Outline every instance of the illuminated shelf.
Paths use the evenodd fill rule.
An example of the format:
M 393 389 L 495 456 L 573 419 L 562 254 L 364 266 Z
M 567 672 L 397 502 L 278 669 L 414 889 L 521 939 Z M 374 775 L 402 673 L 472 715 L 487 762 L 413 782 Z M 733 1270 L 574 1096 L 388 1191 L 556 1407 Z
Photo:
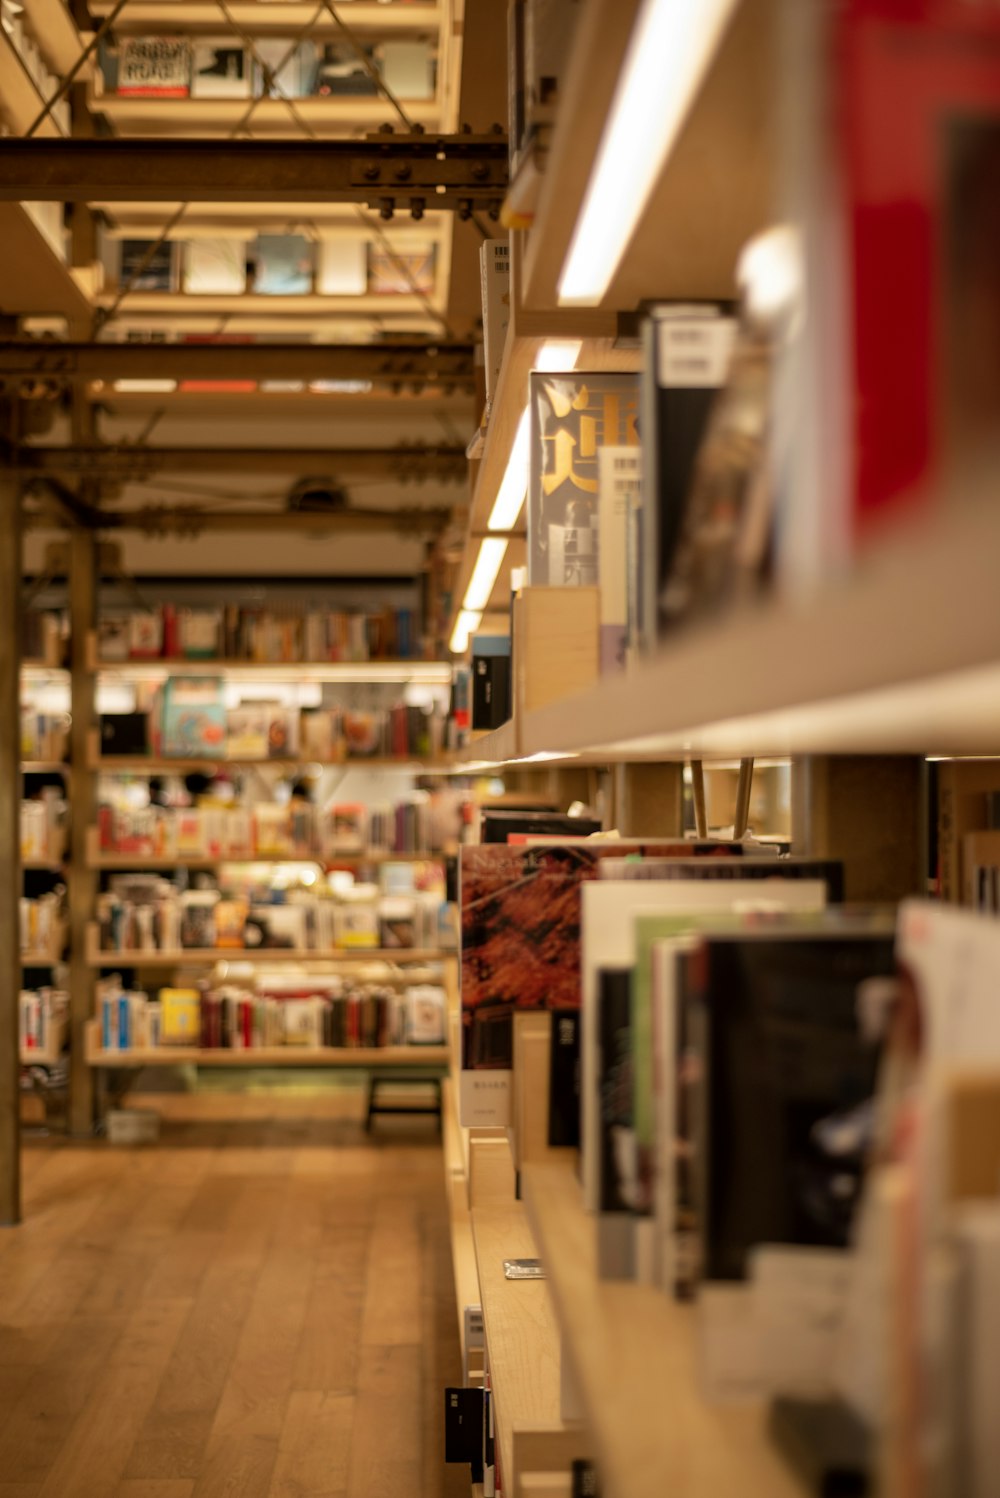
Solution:
M 441 853 L 390 853 L 377 851 L 357 854 L 335 854 L 320 856 L 308 854 L 274 856 L 265 854 L 234 857 L 205 858 L 189 857 L 184 855 L 157 857 L 121 854 L 96 854 L 88 856 L 87 867 L 94 870 L 139 872 L 180 868 L 204 870 L 214 870 L 229 865 L 243 865 L 258 864 L 276 866 L 310 864 L 331 868 L 361 867 L 374 864 L 440 861 L 448 855 Z
M 85 1028 L 85 1059 L 88 1065 L 105 1068 L 128 1068 L 189 1064 L 234 1067 L 260 1067 L 322 1065 L 365 1068 L 439 1069 L 448 1063 L 447 1048 L 442 1046 L 331 1047 L 284 1046 L 239 1049 L 187 1046 L 163 1046 L 123 1051 L 103 1049 L 100 1045 L 100 1022 L 92 1019 Z
M 6 32 L 0 28 L 0 112 L 7 120 L 15 134 L 24 134 L 32 125 L 46 103 L 44 97 L 13 42 Z M 43 138 L 61 137 L 63 133 L 50 114 L 37 130 L 37 136 Z
M 21 762 L 21 769 L 23 774 L 59 774 L 68 775 L 71 767 L 63 761 L 26 760 Z
M 851 577 L 826 584 L 804 598 L 773 598 L 677 634 L 657 657 L 624 674 L 601 677 L 591 688 L 538 709 L 462 752 L 463 760 L 581 754 L 612 761 L 664 758 L 782 757 L 807 753 L 905 753 L 947 756 L 996 754 L 1000 740 L 1000 612 L 996 605 L 995 557 L 1000 553 L 1000 515 L 995 506 L 970 504 L 938 510 L 921 525 L 865 552 Z M 938 611 L 927 605 L 935 597 L 960 598 L 962 607 Z
M 565 1351 L 571 1362 L 608 1498 L 661 1498 L 665 1492 L 683 1493 L 684 1498 L 715 1498 L 728 1492 L 747 1498 L 803 1498 L 803 1489 L 766 1436 L 763 1406 L 711 1406 L 700 1397 L 694 1308 L 673 1303 L 659 1288 L 600 1280 L 596 1271 L 596 1219 L 585 1212 L 573 1165 L 525 1165 L 522 1180 L 528 1214 L 546 1270 Z
M 358 757 L 339 760 L 319 760 L 306 753 L 294 757 L 266 758 L 156 758 L 152 756 L 92 756 L 87 767 L 100 773 L 159 774 L 200 772 L 216 773 L 227 768 L 288 770 L 308 766 L 347 771 L 360 770 L 415 769 L 432 771 L 450 769 L 455 762 L 454 757 L 424 758 L 417 755 L 402 757 Z
M 91 647 L 89 665 L 102 676 L 141 681 L 162 680 L 172 676 L 222 676 L 234 680 L 268 680 L 279 682 L 377 683 L 382 682 L 399 682 L 429 685 L 449 685 L 453 669 L 448 662 L 415 660 L 377 660 L 358 662 L 265 662 L 217 659 L 163 659 L 110 661 L 97 659 L 96 651 Z
M 746 240 L 775 221 L 778 150 L 778 0 L 726 0 L 720 39 L 700 79 L 693 79 L 693 96 L 646 206 L 634 228 L 618 270 L 600 307 L 630 311 L 644 299 L 731 297 L 735 292 L 735 263 Z M 640 0 L 616 0 L 616 4 L 582 6 L 560 99 L 538 207 L 525 248 L 523 302 L 530 310 L 558 307 L 557 286 L 580 212 Z M 667 87 L 682 92 L 689 80 L 672 77 Z
M 65 873 L 64 861 L 39 858 L 25 858 L 21 860 L 21 870 L 42 871 L 57 873 Z
M 57 955 L 38 951 L 30 951 L 20 953 L 20 963 L 22 968 L 35 967 L 51 967 L 65 960 L 62 954 Z
M 114 24 L 116 32 L 122 34 L 148 34 L 162 28 L 175 32 L 200 32 L 217 35 L 224 27 L 218 6 L 205 0 L 131 0 Z M 253 37 L 273 34 L 290 37 L 300 32 L 308 25 L 310 37 L 338 36 L 338 29 L 328 14 L 316 15 L 315 6 L 291 0 L 235 0 L 229 9 L 234 24 Z M 392 33 L 413 34 L 435 33 L 444 21 L 445 9 L 437 3 L 392 5 L 354 0 L 350 10 L 350 25 L 354 34 L 365 36 Z M 93 0 L 88 9 L 95 18 L 103 18 L 113 10 L 113 0 Z
M 123 133 L 139 132 L 152 135 L 209 135 L 215 132 L 228 133 L 245 118 L 252 99 L 174 98 L 125 95 L 92 91 L 88 102 L 92 111 L 103 115 Z M 301 120 L 320 136 L 341 137 L 373 131 L 395 116 L 391 105 L 379 96 L 305 97 L 292 99 L 293 109 L 280 99 L 262 99 L 255 107 L 249 121 L 255 135 L 260 133 L 301 135 Z M 434 98 L 425 100 L 401 100 L 411 121 L 431 133 L 440 129 L 442 108 Z
M 69 73 L 77 63 L 89 37 L 82 36 L 74 21 L 69 8 L 62 0 L 23 0 L 24 9 L 41 52 L 51 70 L 60 76 Z M 77 80 L 84 82 L 92 75 L 93 63 L 92 59 L 85 62 L 76 75 Z

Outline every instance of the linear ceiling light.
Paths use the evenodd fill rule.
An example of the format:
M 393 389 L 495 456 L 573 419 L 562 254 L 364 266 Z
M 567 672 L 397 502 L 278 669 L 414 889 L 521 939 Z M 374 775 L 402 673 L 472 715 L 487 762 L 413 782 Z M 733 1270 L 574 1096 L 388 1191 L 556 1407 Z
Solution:
M 507 538 L 484 538 L 480 544 L 480 549 L 462 604 L 463 610 L 481 613 L 487 606 L 508 546 Z
M 635 24 L 587 190 L 559 283 L 558 297 L 561 304 L 597 305 L 608 289 L 680 129 L 737 0 L 645 0 Z
M 450 649 L 453 653 L 460 654 L 464 653 L 468 646 L 470 636 L 478 627 L 481 620 L 481 613 L 463 609 L 459 612 L 450 641 Z

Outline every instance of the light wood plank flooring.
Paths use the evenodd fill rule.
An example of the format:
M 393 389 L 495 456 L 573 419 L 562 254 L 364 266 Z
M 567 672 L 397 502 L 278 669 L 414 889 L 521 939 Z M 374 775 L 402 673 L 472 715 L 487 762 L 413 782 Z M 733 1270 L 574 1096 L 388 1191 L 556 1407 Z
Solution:
M 440 1142 L 429 1119 L 379 1119 L 370 1138 L 361 1128 L 361 1092 L 353 1090 L 324 1095 L 160 1095 L 136 1100 L 164 1118 L 159 1144 L 138 1150 L 50 1139 L 25 1144 L 25 1222 L 0 1233 L 0 1498 L 450 1498 L 468 1494 L 468 1469 L 443 1466 L 442 1388 L 461 1379 Z

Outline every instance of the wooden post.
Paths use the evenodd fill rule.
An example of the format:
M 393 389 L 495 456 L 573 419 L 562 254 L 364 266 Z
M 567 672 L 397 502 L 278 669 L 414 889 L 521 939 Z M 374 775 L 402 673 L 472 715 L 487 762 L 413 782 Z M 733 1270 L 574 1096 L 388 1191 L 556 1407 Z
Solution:
M 740 762 L 739 777 L 737 787 L 733 831 L 734 840 L 741 840 L 745 835 L 748 827 L 754 763 L 753 758 L 743 758 Z
M 70 942 L 70 1033 L 69 1116 L 70 1133 L 79 1136 L 92 1133 L 94 1104 L 93 1075 L 84 1058 L 84 1029 L 92 1014 L 93 974 L 85 960 L 87 923 L 92 919 L 96 900 L 96 875 L 87 868 L 87 830 L 96 821 L 94 777 L 88 766 L 88 742 L 95 715 L 95 683 L 87 661 L 87 641 L 96 624 L 96 598 L 99 549 L 95 532 L 77 527 L 70 535 L 71 733 L 70 805 L 71 811 L 71 863 L 69 883 Z
M 616 793 L 617 826 L 624 837 L 644 836 L 679 837 L 683 835 L 683 765 L 679 762 L 638 762 L 619 766 Z
M 697 837 L 702 840 L 708 837 L 708 822 L 703 762 L 699 759 L 692 759 L 690 763 L 696 831 Z
M 925 761 L 911 756 L 813 756 L 794 761 L 792 781 L 792 823 L 794 852 L 842 859 L 845 873 L 845 898 L 851 901 L 872 902 L 893 901 L 926 891 Z
M 21 891 L 20 826 L 21 779 L 20 756 L 20 699 L 22 559 L 21 492 L 16 478 L 0 469 L 0 1227 L 16 1224 L 21 1218 L 20 1173 L 20 1116 L 19 997 L 21 985 L 19 911 Z M 13 437 L 13 418 L 8 407 L 3 411 L 5 427 Z

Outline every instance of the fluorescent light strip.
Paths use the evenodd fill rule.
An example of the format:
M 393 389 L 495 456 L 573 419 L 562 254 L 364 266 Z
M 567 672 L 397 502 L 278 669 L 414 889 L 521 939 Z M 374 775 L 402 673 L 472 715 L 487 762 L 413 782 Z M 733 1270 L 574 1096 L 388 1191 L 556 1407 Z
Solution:
M 568 373 L 574 369 L 582 347 L 581 341 L 554 340 L 545 342 L 539 354 L 534 368 L 547 373 Z
M 488 538 L 481 540 L 479 553 L 462 604 L 463 610 L 481 613 L 487 606 L 508 546 L 507 538 Z
M 478 627 L 481 620 L 481 613 L 463 609 L 459 612 L 450 641 L 450 650 L 458 655 L 464 653 L 468 646 L 470 636 Z
M 606 293 L 666 161 L 737 0 L 645 0 L 635 24 L 587 190 L 559 283 L 558 296 L 561 305 L 597 305 Z

